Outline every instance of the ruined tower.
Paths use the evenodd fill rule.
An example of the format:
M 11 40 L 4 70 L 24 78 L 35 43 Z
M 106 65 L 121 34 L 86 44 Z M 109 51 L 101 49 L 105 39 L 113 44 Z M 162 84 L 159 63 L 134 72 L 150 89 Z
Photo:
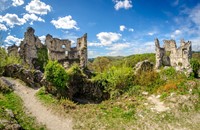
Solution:
M 19 54 L 22 59 L 23 59 L 24 63 L 28 64 L 31 67 L 29 68 L 34 68 L 34 60 L 38 58 L 37 55 L 37 49 L 43 47 L 43 46 L 40 40 L 37 36 L 34 35 L 35 30 L 33 28 L 29 27 L 28 29 L 27 27 L 27 30 L 24 35 L 24 38 L 20 45 L 20 47 Z
M 162 66 L 170 66 L 175 67 L 175 68 L 180 70 L 181 69 L 186 69 L 190 68 L 190 64 L 189 60 L 190 60 L 192 56 L 191 41 L 186 42 L 183 40 L 181 40 L 181 46 L 178 48 L 177 48 L 175 40 L 164 40 L 164 44 L 163 48 L 161 47 L 158 39 L 155 39 L 156 53 L 156 69 L 158 69 Z
M 71 41 L 67 39 L 61 40 L 57 38 L 53 38 L 52 36 L 48 34 L 46 37 L 45 43 L 47 47 L 48 51 L 49 59 L 52 60 L 56 60 L 62 64 L 65 68 L 68 68 L 71 64 L 76 63 L 77 63 L 81 66 L 79 67 L 85 68 L 87 64 L 87 34 L 86 34 L 82 37 L 77 39 L 77 42 L 76 47 L 71 47 Z

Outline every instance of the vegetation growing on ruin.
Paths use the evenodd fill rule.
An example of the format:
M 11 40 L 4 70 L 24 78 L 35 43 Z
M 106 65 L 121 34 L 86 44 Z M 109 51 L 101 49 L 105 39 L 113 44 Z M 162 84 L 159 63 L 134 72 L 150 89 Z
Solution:
M 48 61 L 48 51 L 46 47 L 45 46 L 41 48 L 38 48 L 37 51 L 37 56 L 38 58 L 36 60 L 35 66 L 40 68 L 38 68 L 38 69 L 44 72 L 44 68 L 46 65 Z
M 67 75 L 66 71 L 63 66 L 56 61 L 48 61 L 48 63 L 45 68 L 45 76 L 48 81 L 52 83 L 53 83 L 54 86 L 58 88 L 56 89 L 66 89 L 67 87 L 67 82 L 69 78 L 68 73 Z
M 5 49 L 5 48 L 0 47 L 0 75 L 3 73 L 4 69 L 4 68 L 6 65 L 15 64 L 22 64 L 22 61 L 19 57 L 15 56 L 9 56 Z

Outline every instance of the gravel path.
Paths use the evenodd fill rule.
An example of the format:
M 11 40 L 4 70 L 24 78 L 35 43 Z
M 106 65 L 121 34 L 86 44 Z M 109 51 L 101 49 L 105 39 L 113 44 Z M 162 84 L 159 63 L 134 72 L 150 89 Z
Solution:
M 23 85 L 16 80 L 5 78 L 4 79 L 14 84 L 13 89 L 14 87 L 14 92 L 20 96 L 24 103 L 24 105 L 28 112 L 30 112 L 32 116 L 36 117 L 36 120 L 41 123 L 45 125 L 46 125 L 47 129 L 52 130 L 71 130 L 72 128 L 72 120 L 67 118 L 61 117 L 55 114 L 41 103 L 38 100 L 35 96 L 37 90 L 34 89 Z

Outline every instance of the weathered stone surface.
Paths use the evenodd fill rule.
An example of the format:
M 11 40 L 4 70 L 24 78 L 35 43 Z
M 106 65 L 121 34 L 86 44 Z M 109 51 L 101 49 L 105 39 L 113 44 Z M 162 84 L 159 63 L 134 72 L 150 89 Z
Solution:
M 185 69 L 187 70 L 191 68 L 189 60 L 191 59 L 192 55 L 191 47 L 191 43 L 190 41 L 186 42 L 183 40 L 181 40 L 181 45 L 178 49 L 174 40 L 164 40 L 164 47 L 162 48 L 160 47 L 159 40 L 157 39 L 155 39 L 156 53 L 156 69 L 158 69 L 162 66 L 171 66 L 175 68 L 177 69 L 175 70 L 181 70 Z
M 143 72 L 152 71 L 153 69 L 153 65 L 154 67 L 153 63 L 147 60 L 143 60 L 145 61 L 138 62 L 135 66 L 135 74 L 137 74 Z
M 8 47 L 7 51 L 8 49 L 8 54 L 11 56 L 19 56 L 18 49 L 20 48 L 14 44 L 15 45 L 13 45 L 9 47 Z
M 23 129 L 18 123 L 14 114 L 12 110 L 9 109 L 5 109 L 0 107 L 2 113 L 0 114 L 4 115 L 4 117 L 0 119 L 0 125 L 2 129 L 3 127 L 3 130 L 21 130 Z
M 43 79 L 43 73 L 38 70 L 34 71 L 36 70 L 32 71 L 34 70 L 28 70 L 22 67 L 21 65 L 13 64 L 14 65 L 5 66 L 5 71 L 3 75 L 4 76 L 10 77 L 17 78 L 21 79 L 23 81 L 31 87 L 39 87 L 43 86 L 42 77 Z
M 68 68 L 71 64 L 76 63 L 77 63 L 81 66 L 80 67 L 84 68 L 86 67 L 88 58 L 87 57 L 87 34 L 86 34 L 82 37 L 77 39 L 77 43 L 76 47 L 72 47 L 71 49 L 71 41 L 67 40 L 61 40 L 57 38 L 53 38 L 52 36 L 48 34 L 46 37 L 45 44 L 46 44 L 48 49 L 49 59 L 54 60 L 56 60 L 60 62 L 66 68 Z
M 24 64 L 28 64 L 32 70 L 33 68 L 37 69 L 41 70 L 41 66 L 37 66 L 37 62 L 36 64 L 37 59 L 39 59 L 38 55 L 39 49 L 43 48 L 47 48 L 48 50 L 48 58 L 51 60 L 56 60 L 60 63 L 66 68 L 68 68 L 74 63 L 78 63 L 82 68 L 86 68 L 88 59 L 87 50 L 87 34 L 86 34 L 82 37 L 77 39 L 77 43 L 76 47 L 71 47 L 71 41 L 67 39 L 62 40 L 57 38 L 54 38 L 49 34 L 46 36 L 45 45 L 43 45 L 38 37 L 34 35 L 35 30 L 33 28 L 29 27 L 25 33 L 24 38 L 19 47 L 15 45 L 12 46 L 8 48 L 8 53 L 11 55 L 19 55 L 23 60 Z
M 20 47 L 19 53 L 21 58 L 23 59 L 24 63 L 29 65 L 31 67 L 29 68 L 34 68 L 34 64 L 33 60 L 38 58 L 37 54 L 37 50 L 38 48 L 42 48 L 43 46 L 43 45 L 38 37 L 34 35 L 35 30 L 33 28 L 29 27 L 28 29 L 27 27 L 27 30 L 24 35 L 24 40 L 21 42 Z

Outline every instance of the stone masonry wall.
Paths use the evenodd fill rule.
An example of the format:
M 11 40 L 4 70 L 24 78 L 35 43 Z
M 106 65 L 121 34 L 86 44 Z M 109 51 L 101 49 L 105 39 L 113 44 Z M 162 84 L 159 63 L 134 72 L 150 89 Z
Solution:
M 190 41 L 186 42 L 183 40 L 181 40 L 181 45 L 178 49 L 174 40 L 164 40 L 164 48 L 160 47 L 160 44 L 158 39 L 155 39 L 156 53 L 156 69 L 158 69 L 162 66 L 171 66 L 176 68 L 177 69 L 186 69 L 190 68 L 190 64 L 189 60 L 191 59 L 192 55 L 191 43 Z

